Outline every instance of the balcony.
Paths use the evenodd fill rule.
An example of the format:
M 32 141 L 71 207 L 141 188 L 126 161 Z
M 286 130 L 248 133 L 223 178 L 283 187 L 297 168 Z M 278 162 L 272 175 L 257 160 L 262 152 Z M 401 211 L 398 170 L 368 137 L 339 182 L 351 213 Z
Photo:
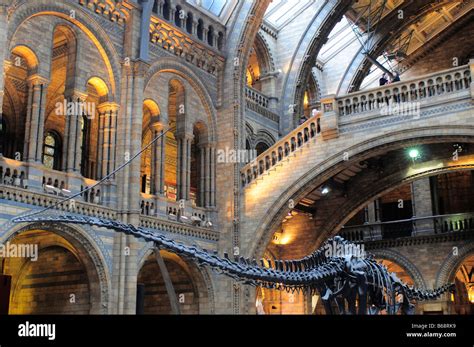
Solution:
M 339 235 L 351 242 L 358 243 L 363 243 L 372 248 L 381 248 L 392 247 L 405 242 L 410 242 L 415 239 L 442 239 L 451 238 L 453 239 L 474 237 L 474 213 L 465 213 L 461 214 L 454 214 L 425 217 L 421 217 L 395 221 L 373 223 L 355 226 L 347 226 L 342 228 Z
M 260 92 L 250 87 L 246 87 L 245 90 L 246 104 L 246 108 L 274 122 L 279 124 L 279 115 L 275 113 L 268 108 L 270 103 L 269 98 Z

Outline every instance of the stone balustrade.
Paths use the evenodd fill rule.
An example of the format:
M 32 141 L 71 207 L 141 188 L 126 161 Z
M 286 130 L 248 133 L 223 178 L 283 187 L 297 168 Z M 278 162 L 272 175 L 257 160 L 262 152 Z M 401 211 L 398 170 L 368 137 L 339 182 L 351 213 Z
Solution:
M 274 167 L 280 164 L 304 146 L 316 138 L 320 132 L 319 122 L 320 114 L 318 113 L 277 142 L 276 144 L 256 158 L 254 161 L 246 165 L 241 171 L 241 176 L 242 184 L 244 187 L 258 179 Z
M 150 195 L 142 193 L 140 203 L 140 207 L 141 215 L 156 218 L 165 219 L 191 225 L 209 228 L 214 228 L 212 212 L 207 209 L 194 206 L 187 206 L 190 204 L 185 204 L 185 207 L 180 206 L 179 202 L 169 200 L 164 197 Z
M 266 96 L 260 92 L 250 87 L 246 87 L 245 90 L 245 95 L 247 99 L 262 107 L 267 108 L 268 108 L 269 104 L 269 100 L 267 96 Z
M 426 236 L 441 235 L 445 235 L 453 233 L 464 233 L 474 231 L 474 213 L 466 213 L 462 214 L 453 214 L 434 216 L 413 218 L 405 220 L 373 223 L 355 226 L 343 227 L 339 235 L 350 241 L 359 243 L 375 241 L 396 239 L 404 237 L 408 237 L 420 235 Z M 432 228 L 426 228 L 427 224 L 433 226 Z M 432 223 L 425 223 L 428 221 Z
M 53 209 L 59 211 L 74 213 L 98 218 L 117 219 L 117 214 L 115 210 L 110 208 L 105 207 L 77 200 L 73 200 L 65 202 L 60 202 L 64 200 L 64 198 L 55 195 L 39 192 L 32 191 L 28 189 L 21 188 L 4 185 L 0 185 L 0 199 L 2 199 L 30 205 L 40 208 L 45 208 L 55 206 Z
M 186 33 L 186 35 L 192 37 L 196 42 L 200 42 L 214 50 L 219 51 L 223 50 L 225 37 L 226 27 L 221 23 L 204 12 L 193 6 L 184 0 L 156 0 L 152 11 L 155 19 L 160 19 L 165 22 Z
M 365 113 L 376 112 L 380 112 L 392 105 L 398 105 L 400 109 L 406 104 L 406 108 L 409 109 L 409 103 L 419 103 L 427 101 L 434 98 L 441 97 L 464 90 L 469 91 L 472 79 L 470 67 L 467 65 L 446 70 L 423 76 L 419 78 L 395 83 L 377 88 L 361 91 L 337 97 L 336 100 L 338 111 L 341 118 L 360 115 Z
M 169 221 L 153 217 L 147 216 L 140 216 L 140 226 L 149 229 L 156 230 L 167 233 L 175 234 L 187 237 L 197 238 L 199 239 L 217 242 L 219 239 L 219 232 L 209 229 L 196 226 L 189 225 L 173 221 Z

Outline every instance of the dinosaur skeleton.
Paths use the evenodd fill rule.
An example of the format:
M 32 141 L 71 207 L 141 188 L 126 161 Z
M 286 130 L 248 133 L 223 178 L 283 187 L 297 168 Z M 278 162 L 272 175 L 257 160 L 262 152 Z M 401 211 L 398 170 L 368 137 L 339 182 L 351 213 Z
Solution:
M 297 260 L 261 260 L 259 265 L 256 260 L 241 258 L 233 262 L 225 252 L 223 258 L 219 257 L 216 252 L 212 253 L 194 246 L 188 246 L 172 240 L 156 232 L 115 221 L 84 216 L 66 215 L 30 216 L 13 218 L 14 223 L 33 222 L 43 222 L 85 224 L 115 230 L 154 243 L 157 248 L 169 251 L 193 261 L 200 266 L 206 266 L 237 281 L 250 286 L 281 290 L 293 293 L 297 291 L 305 291 L 313 295 L 319 293 L 327 314 L 377 314 L 384 310 L 387 314 L 412 314 L 414 310 L 414 301 L 432 300 L 438 298 L 445 293 L 454 291 L 454 284 L 449 284 L 431 291 L 424 291 L 412 288 L 403 283 L 395 274 L 389 273 L 386 267 L 376 261 L 373 256 L 360 257 L 349 254 L 333 256 L 327 252 L 327 246 L 336 245 L 346 249 L 350 246 L 358 247 L 338 236 L 327 241 L 321 248 L 305 258 Z

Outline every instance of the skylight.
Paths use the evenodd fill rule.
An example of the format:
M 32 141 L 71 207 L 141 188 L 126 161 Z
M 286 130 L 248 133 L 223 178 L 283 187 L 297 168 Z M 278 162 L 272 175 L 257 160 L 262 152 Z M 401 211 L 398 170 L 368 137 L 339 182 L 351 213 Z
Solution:
M 201 7 L 206 10 L 218 17 L 220 17 L 222 13 L 228 2 L 231 2 L 228 0 L 188 0 L 186 1 L 196 6 Z

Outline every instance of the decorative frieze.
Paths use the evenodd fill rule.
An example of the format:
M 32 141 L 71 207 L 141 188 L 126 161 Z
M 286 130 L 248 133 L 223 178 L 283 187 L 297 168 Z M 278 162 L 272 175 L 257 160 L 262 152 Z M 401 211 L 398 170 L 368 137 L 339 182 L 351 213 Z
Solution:
M 94 12 L 107 18 L 112 21 L 120 24 L 124 24 L 128 19 L 130 14 L 129 9 L 125 5 L 125 0 L 114 0 L 110 1 L 104 0 L 79 0 L 79 4 L 88 8 Z
M 173 54 L 184 59 L 188 62 L 216 76 L 223 68 L 225 61 L 224 57 L 220 56 L 215 52 L 199 44 L 192 40 L 186 35 L 178 30 L 169 25 L 160 19 L 153 17 L 150 29 L 150 39 L 152 43 Z

